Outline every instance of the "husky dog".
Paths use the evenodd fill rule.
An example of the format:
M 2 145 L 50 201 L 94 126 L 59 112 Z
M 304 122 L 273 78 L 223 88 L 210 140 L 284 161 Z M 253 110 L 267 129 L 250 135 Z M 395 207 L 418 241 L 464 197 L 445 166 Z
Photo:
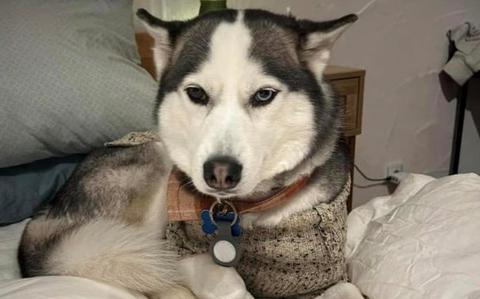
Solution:
M 333 43 L 346 28 L 358 18 L 353 14 L 332 21 L 320 22 L 301 20 L 260 10 L 225 10 L 206 14 L 185 22 L 160 20 L 141 9 L 137 14 L 146 24 L 150 33 L 155 39 L 154 55 L 156 69 L 160 83 L 155 111 L 160 141 L 127 148 L 106 148 L 95 151 L 81 164 L 55 198 L 36 214 L 25 229 L 18 254 L 23 276 L 52 275 L 69 275 L 85 277 L 124 287 L 155 298 L 252 298 L 235 269 L 216 265 L 209 256 L 199 255 L 179 260 L 167 248 L 164 239 L 166 223 L 166 190 L 168 177 L 173 165 L 186 174 L 199 192 L 219 198 L 253 199 L 267 196 L 280 187 L 290 185 L 306 175 L 311 177 L 307 185 L 288 202 L 267 211 L 242 215 L 242 224 L 251 227 L 274 226 L 293 213 L 304 211 L 337 195 L 347 180 L 349 165 L 345 146 L 339 142 L 339 105 L 322 77 Z M 349 283 L 340 283 L 327 290 L 320 298 L 362 298 L 357 289 Z

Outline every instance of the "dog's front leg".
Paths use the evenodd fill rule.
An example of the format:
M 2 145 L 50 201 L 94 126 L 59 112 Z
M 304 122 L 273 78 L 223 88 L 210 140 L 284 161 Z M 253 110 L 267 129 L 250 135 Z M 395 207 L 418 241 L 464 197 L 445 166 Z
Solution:
M 210 256 L 206 254 L 202 254 L 186 258 L 180 261 L 180 273 L 187 287 L 200 299 L 216 299 L 220 298 L 227 299 L 252 299 L 254 298 L 247 290 L 244 282 L 234 268 L 229 267 L 225 267 L 215 264 Z
M 350 283 L 346 282 L 340 282 L 336 284 L 327 289 L 321 296 L 314 298 L 317 299 L 362 299 L 364 298 L 356 286 Z

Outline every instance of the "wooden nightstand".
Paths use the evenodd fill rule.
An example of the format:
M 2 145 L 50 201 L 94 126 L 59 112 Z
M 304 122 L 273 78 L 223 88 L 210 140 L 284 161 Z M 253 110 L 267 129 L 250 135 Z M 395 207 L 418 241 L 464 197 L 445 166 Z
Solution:
M 353 164 L 355 161 L 355 144 L 356 136 L 361 133 L 363 99 L 364 87 L 365 70 L 338 66 L 328 66 L 325 71 L 325 78 L 329 81 L 337 95 L 343 106 L 343 134 L 347 144 L 349 146 L 352 159 L 352 181 L 353 179 Z M 352 207 L 352 191 L 347 203 L 348 211 L 350 211 Z

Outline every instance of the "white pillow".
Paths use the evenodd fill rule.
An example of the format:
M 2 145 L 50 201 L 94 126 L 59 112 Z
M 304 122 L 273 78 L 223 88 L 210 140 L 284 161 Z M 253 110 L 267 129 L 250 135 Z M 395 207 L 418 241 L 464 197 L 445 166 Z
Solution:
M 399 187 L 393 195 L 375 199 L 352 212 L 348 219 L 347 252 L 350 278 L 370 299 L 412 298 L 458 299 L 463 298 L 480 298 L 480 176 L 473 174 L 464 174 L 437 179 L 411 174 Z
M 0 282 L 13 279 L 20 278 L 20 271 L 17 260 L 17 249 L 20 241 L 21 235 L 25 226 L 29 219 L 22 222 L 14 224 L 8 226 L 4 226 L 0 227 Z

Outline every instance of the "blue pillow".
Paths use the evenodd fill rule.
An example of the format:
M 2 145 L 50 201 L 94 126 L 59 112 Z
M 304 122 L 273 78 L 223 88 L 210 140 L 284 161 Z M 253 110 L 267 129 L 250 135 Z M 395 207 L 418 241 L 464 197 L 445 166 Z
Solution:
M 52 199 L 57 192 L 70 176 L 78 164 L 84 159 L 85 155 L 72 155 L 66 157 L 41 160 L 24 165 L 0 169 L 0 225 L 15 223 L 31 216 L 35 210 L 44 202 Z

